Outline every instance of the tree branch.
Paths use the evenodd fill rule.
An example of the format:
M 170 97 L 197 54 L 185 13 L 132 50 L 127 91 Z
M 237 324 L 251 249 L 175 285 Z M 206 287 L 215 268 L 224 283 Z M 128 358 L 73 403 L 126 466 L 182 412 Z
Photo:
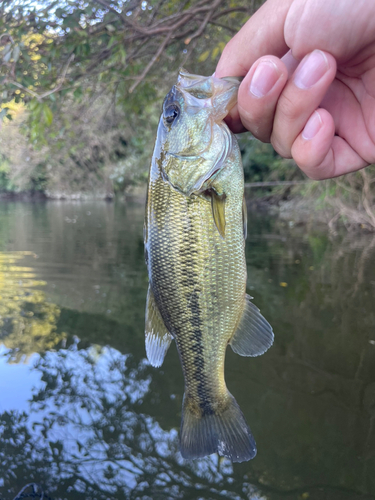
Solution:
M 213 12 L 220 4 L 223 0 L 215 0 L 211 6 L 199 28 L 192 34 L 189 40 L 189 43 L 195 38 L 199 37 L 202 34 L 206 27 L 210 19 L 213 14 Z
M 150 61 L 141 74 L 130 88 L 129 91 L 131 94 L 135 89 L 141 82 L 147 74 L 153 65 L 162 53 L 164 49 L 167 45 L 172 36 L 172 32 L 170 32 L 165 38 L 163 42 L 160 45 L 157 51 Z

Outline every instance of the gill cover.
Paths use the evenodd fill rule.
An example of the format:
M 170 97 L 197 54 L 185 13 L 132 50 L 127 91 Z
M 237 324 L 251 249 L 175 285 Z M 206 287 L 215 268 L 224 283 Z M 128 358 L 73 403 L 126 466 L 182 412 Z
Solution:
M 223 120 L 237 100 L 237 95 L 240 79 L 234 78 L 228 78 L 204 77 L 190 74 L 182 69 L 179 74 L 177 83 L 167 95 L 163 104 L 163 112 L 160 124 L 162 129 L 161 138 L 161 146 L 163 153 L 161 160 L 161 168 L 164 179 L 180 192 L 188 196 L 202 193 L 210 188 L 217 174 L 224 166 L 232 150 L 232 134 Z

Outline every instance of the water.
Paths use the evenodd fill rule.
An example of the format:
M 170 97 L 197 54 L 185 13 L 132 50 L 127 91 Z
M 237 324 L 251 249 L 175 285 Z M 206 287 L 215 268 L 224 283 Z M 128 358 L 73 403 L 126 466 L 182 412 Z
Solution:
M 242 358 L 227 350 L 226 382 L 238 401 L 252 429 L 258 445 L 258 456 L 251 462 L 232 465 L 230 461 L 213 456 L 193 462 L 184 461 L 177 451 L 183 389 L 183 380 L 176 349 L 172 346 L 161 369 L 153 369 L 145 359 L 143 332 L 147 283 L 142 244 L 143 206 L 137 202 L 126 204 L 49 202 L 37 204 L 1 203 L 0 210 L 0 500 L 11 500 L 29 483 L 36 483 L 33 496 L 46 498 L 75 500 L 130 499 L 186 499 L 317 500 L 375 499 L 375 237 L 370 235 L 344 235 L 332 237 L 320 228 L 297 227 L 265 215 L 249 213 L 249 236 L 247 241 L 248 291 L 275 329 L 276 343 L 266 355 L 254 359 Z M 32 486 L 24 489 L 24 498 L 31 498 Z

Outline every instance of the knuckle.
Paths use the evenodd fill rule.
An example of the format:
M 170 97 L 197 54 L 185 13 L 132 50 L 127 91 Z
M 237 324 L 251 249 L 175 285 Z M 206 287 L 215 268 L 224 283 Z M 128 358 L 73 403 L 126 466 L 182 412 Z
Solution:
M 250 130 L 253 136 L 257 139 L 261 141 L 261 142 L 268 143 L 270 142 L 270 134 L 268 130 L 266 129 L 262 129 L 259 127 L 254 127 L 252 128 L 254 129 Z
M 264 142 L 269 142 L 270 137 L 273 125 L 274 112 L 274 108 L 270 109 L 265 109 L 264 105 L 258 101 L 250 97 L 246 94 L 239 94 L 239 105 L 238 107 L 241 120 L 245 127 L 258 139 Z
M 278 154 L 284 158 L 288 158 L 288 159 L 292 158 L 291 153 L 289 148 L 286 148 L 282 141 L 277 135 L 274 131 L 270 136 L 270 141 L 273 147 Z
M 321 158 L 317 158 L 310 152 L 305 151 L 301 151 L 292 146 L 292 152 L 293 158 L 297 165 L 310 179 L 315 180 L 324 180 L 335 176 L 335 165 L 334 158 L 331 152 L 328 152 L 326 156 L 322 160 Z
M 301 111 L 298 106 L 296 102 L 286 93 L 280 97 L 277 108 L 277 114 L 283 116 L 283 119 L 286 119 L 289 123 L 297 119 Z
M 241 112 L 241 120 L 244 125 L 255 137 L 263 142 L 269 142 L 271 130 L 272 128 L 272 124 L 269 120 L 265 120 L 260 114 L 249 113 L 245 112 Z
M 297 163 L 298 167 L 312 180 L 314 180 L 318 181 L 328 179 L 332 177 L 333 177 L 333 169 L 330 167 L 323 164 L 322 164 L 315 166 L 311 165 L 307 167 L 306 165 L 301 165 Z

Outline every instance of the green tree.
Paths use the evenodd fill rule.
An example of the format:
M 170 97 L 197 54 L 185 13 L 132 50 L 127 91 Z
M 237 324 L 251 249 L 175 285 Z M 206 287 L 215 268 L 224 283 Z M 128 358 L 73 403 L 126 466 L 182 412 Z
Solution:
M 82 191 L 100 191 L 108 194 L 124 189 L 146 175 L 161 102 L 167 90 L 174 83 L 178 68 L 185 65 L 192 72 L 210 75 L 225 44 L 261 2 L 260 0 L 250 3 L 240 0 L 183 1 L 143 0 L 118 1 L 98 0 L 62 0 L 57 2 L 4 0 L 0 7 L 0 74 L 2 115 L 11 118 L 8 102 L 23 103 L 28 111 L 22 126 L 34 151 L 43 148 L 43 158 L 29 164 L 26 176 L 22 176 L 23 188 L 46 189 L 51 192 Z M 14 181 L 17 164 L 3 152 L 2 185 L 9 189 L 21 189 Z
M 31 136 L 35 140 L 43 127 L 49 127 L 61 98 L 68 94 L 79 100 L 84 90 L 85 94 L 95 94 L 98 81 L 104 86 L 105 92 L 113 97 L 129 111 L 139 113 L 146 103 L 154 99 L 161 81 L 173 80 L 179 66 L 186 63 L 200 70 L 211 69 L 226 42 L 254 10 L 255 5 L 231 0 L 193 1 L 178 2 L 174 0 L 167 1 L 143 0 L 122 1 L 90 0 L 86 2 L 78 0 L 64 0 L 57 2 L 5 0 L 0 7 L 0 34 L 1 52 L 0 79 L 3 89 L 2 102 L 6 103 L 12 98 L 29 103 L 31 114 Z M 192 60 L 198 61 L 198 65 L 190 64 Z

